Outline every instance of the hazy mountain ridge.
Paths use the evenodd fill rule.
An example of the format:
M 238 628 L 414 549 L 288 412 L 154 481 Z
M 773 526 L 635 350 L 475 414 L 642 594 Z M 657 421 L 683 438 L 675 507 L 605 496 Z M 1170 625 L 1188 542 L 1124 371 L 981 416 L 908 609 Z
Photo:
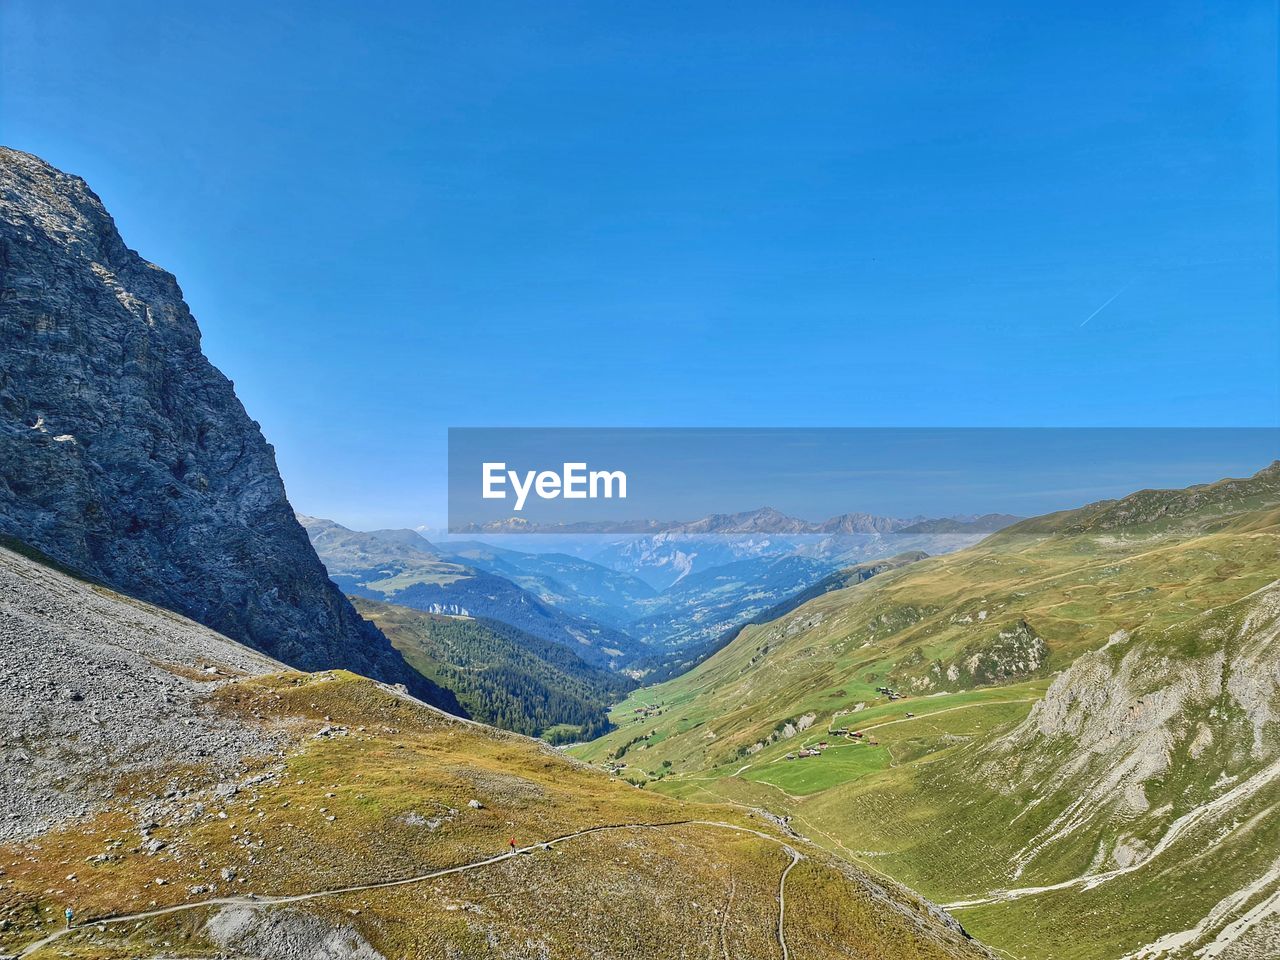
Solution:
M 933 555 L 947 553 L 973 545 L 1003 526 L 1006 515 L 994 515 L 992 519 L 903 522 L 894 529 L 880 532 L 870 524 L 835 524 L 827 531 L 792 534 L 778 533 L 727 533 L 695 534 L 666 532 L 609 542 L 589 554 L 590 560 L 641 578 L 659 591 L 667 591 L 686 577 L 750 558 L 770 559 L 790 555 L 809 558 L 826 564 L 828 572 L 917 550 Z
M 324 534 L 319 521 L 305 520 L 333 576 L 350 592 L 392 600 L 437 613 L 482 614 L 513 623 L 513 614 L 491 607 L 470 609 L 459 602 L 458 565 L 480 569 L 518 585 L 549 606 L 614 628 L 630 636 L 640 649 L 627 665 L 629 674 L 670 676 L 672 670 L 696 661 L 721 644 L 726 633 L 815 584 L 833 572 L 898 555 L 924 553 L 924 546 L 943 553 L 970 545 L 986 535 L 978 529 L 999 524 L 1004 519 L 987 517 L 949 522 L 944 532 L 893 533 L 759 534 L 711 534 L 663 533 L 611 542 L 591 552 L 590 559 L 564 553 L 532 553 L 479 541 L 445 539 L 443 544 L 430 543 L 420 531 L 358 534 L 339 527 L 342 537 L 357 538 L 364 547 L 344 547 L 332 533 Z M 450 580 L 449 586 L 426 596 L 397 570 L 393 549 L 408 548 L 412 557 L 424 546 L 439 565 L 422 580 Z M 832 527 L 875 529 L 864 514 L 848 514 Z M 954 533 L 960 523 L 967 524 L 974 532 Z M 393 598 L 384 592 L 392 587 L 406 591 Z M 383 554 L 382 540 L 395 547 Z
M 478 542 L 452 542 L 439 548 L 450 558 L 508 579 L 552 605 L 623 630 L 642 610 L 642 603 L 656 595 L 654 588 L 641 579 L 583 558 L 561 553 L 527 553 Z
M 629 628 L 635 636 L 657 647 L 684 649 L 700 646 L 772 605 L 807 588 L 827 575 L 829 564 L 815 560 L 791 555 L 766 558 L 754 558 L 723 564 L 681 579 L 659 595 L 640 604 L 643 613 Z
M 820 534 L 885 534 L 905 530 L 913 532 L 991 532 L 1020 519 L 1011 515 L 989 514 L 979 518 L 943 518 L 935 521 L 925 517 L 897 518 L 864 513 L 846 513 L 815 522 L 790 516 L 770 507 L 765 507 L 729 514 L 713 514 L 691 521 L 636 520 L 632 521 L 587 521 L 546 523 L 517 517 L 462 525 L 455 533 L 620 534 L 666 534 L 676 536 L 693 536 L 743 534 L 811 535 Z M 929 530 L 931 524 L 946 526 L 946 531 Z
M 864 513 L 848 513 L 819 524 L 796 521 L 768 508 L 743 513 L 714 515 L 658 533 L 614 537 L 563 533 L 482 535 L 485 539 L 469 541 L 443 531 L 433 532 L 446 558 L 474 565 L 519 584 L 549 604 L 628 633 L 651 648 L 645 664 L 632 671 L 638 675 L 655 670 L 663 676 L 706 655 L 726 631 L 837 570 L 913 552 L 940 554 L 968 547 L 1014 518 L 1004 515 L 953 518 L 941 521 L 897 520 Z M 759 532 L 770 528 L 809 532 L 791 533 Z
M 897 531 L 904 534 L 921 533 L 942 533 L 951 534 L 974 533 L 993 533 L 1019 522 L 1022 518 L 1013 515 L 992 513 L 979 516 L 969 517 L 944 518 L 914 522 L 901 528 Z
M 348 593 L 432 613 L 485 617 L 507 623 L 542 639 L 564 645 L 592 664 L 618 669 L 636 658 L 641 645 L 623 632 L 553 606 L 507 579 L 446 558 L 436 546 L 410 531 L 399 531 L 394 537 L 351 530 L 332 521 L 298 515 L 334 582 Z M 401 533 L 416 537 L 419 544 Z
M 85 183 L 28 154 L 0 147 L 0 503 L 0 531 L 124 592 L 163 605 L 303 669 L 345 666 L 381 679 L 409 683 L 425 698 L 439 693 L 419 679 L 375 628 L 361 620 L 326 575 L 289 506 L 271 447 L 240 404 L 232 385 L 201 353 L 200 332 L 173 277 L 126 247 L 106 209 Z

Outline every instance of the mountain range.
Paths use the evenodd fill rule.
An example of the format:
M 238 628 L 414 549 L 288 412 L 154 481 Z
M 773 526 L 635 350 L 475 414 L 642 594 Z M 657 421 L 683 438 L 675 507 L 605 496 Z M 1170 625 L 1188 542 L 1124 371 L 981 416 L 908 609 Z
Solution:
M 562 523 L 543 523 L 515 517 L 485 522 L 459 525 L 455 533 L 522 534 L 666 534 L 680 536 L 743 534 L 821 535 L 840 534 L 885 534 L 899 531 L 914 532 L 988 533 L 1017 521 L 1018 517 L 1000 514 L 932 520 L 923 516 L 907 519 L 878 516 L 866 513 L 846 513 L 816 522 L 795 518 L 768 506 L 730 514 L 714 514 L 692 521 L 637 520 L 633 521 L 582 521 Z
M 457 561 L 412 531 L 381 531 L 370 533 L 350 530 L 332 521 L 298 515 L 334 582 L 349 594 L 387 601 L 429 613 L 481 617 L 505 622 L 541 639 L 568 647 L 589 663 L 619 669 L 635 659 L 641 648 L 628 634 L 555 606 L 506 578 Z
M 1280 954 L 1280 461 L 1253 474 L 1175 490 L 1149 490 L 1040 517 L 879 518 L 853 513 L 814 525 L 767 509 L 578 539 L 558 528 L 555 553 L 512 549 L 493 532 L 432 542 L 415 530 L 358 531 L 293 512 L 266 438 L 200 348 L 200 334 L 173 277 L 128 249 L 90 188 L 29 154 L 0 149 L 0 642 L 0 955 L 29 958 L 239 957 L 374 960 L 397 957 L 738 958 L 909 960 L 1254 960 Z
M 350 594 L 437 614 L 478 617 L 507 623 L 538 638 L 569 647 L 586 661 L 638 678 L 662 674 L 700 658 L 732 630 L 828 580 L 887 568 L 875 562 L 843 565 L 848 554 L 876 556 L 897 542 L 874 535 L 832 556 L 783 538 L 763 540 L 753 536 L 689 536 L 669 534 L 607 545 L 591 560 L 562 553 L 527 553 L 478 541 L 432 542 L 413 530 L 356 532 L 329 520 L 299 516 L 332 578 Z M 678 552 L 683 547 L 691 552 L 679 555 L 702 562 L 660 590 L 643 578 L 613 568 L 669 548 Z M 906 535 L 904 542 L 948 549 L 974 542 L 978 535 Z M 660 557 L 646 569 L 650 574 L 667 566 Z M 918 549 L 896 556 L 920 558 L 928 554 Z
M 458 696 L 461 709 L 498 725 L 562 740 L 604 732 L 609 697 L 618 695 L 613 684 L 600 684 L 600 675 L 574 669 L 572 681 L 540 652 L 548 642 L 572 651 L 586 665 L 622 673 L 624 679 L 656 681 L 678 674 L 718 649 L 737 628 L 819 586 L 890 569 L 883 561 L 855 562 L 864 556 L 883 557 L 900 543 L 946 551 L 977 542 L 982 533 L 954 533 L 954 525 L 1000 526 L 1005 517 L 951 520 L 946 531 L 880 535 L 874 529 L 894 525 L 884 519 L 852 514 L 840 519 L 846 529 L 856 525 L 871 532 L 788 537 L 775 534 L 664 533 L 592 544 L 591 558 L 563 552 L 526 552 L 478 540 L 447 539 L 437 544 L 415 529 L 355 531 L 329 520 L 298 515 L 329 574 L 349 595 L 429 614 L 371 617 L 390 635 L 394 645 L 429 678 Z M 490 677 L 502 677 L 495 690 L 463 692 L 476 670 L 448 657 L 460 648 L 441 647 L 432 638 L 471 631 L 470 641 L 493 651 L 504 645 L 492 634 L 502 623 L 525 636 L 527 653 L 515 657 L 513 649 L 484 661 Z M 549 696 L 561 712 L 539 709 L 537 718 L 509 704 L 499 709 L 502 692 L 523 688 L 536 703 Z M 753 521 L 711 517 L 686 529 L 704 531 Z M 479 618 L 486 626 L 446 627 L 439 617 Z M 488 708 L 471 713 L 481 695 L 490 699 Z M 917 558 L 927 555 L 920 549 L 896 555 Z M 423 653 L 424 644 L 444 659 Z
M 814 845 L 762 809 L 694 805 L 633 787 L 525 737 L 441 711 L 413 694 L 444 694 L 427 675 L 475 668 L 477 680 L 458 694 L 487 709 L 502 691 L 484 665 L 526 646 L 523 635 L 478 620 L 364 604 L 397 635 L 396 647 L 328 581 L 284 494 L 270 449 L 222 376 L 201 355 L 197 330 L 172 278 L 126 249 L 98 200 L 84 184 L 25 154 L 0 150 L 0 518 L 0 632 L 5 696 L 0 699 L 0 950 L 23 959 L 215 956 L 365 960 L 399 957 L 604 958 L 694 956 L 961 960 L 993 957 L 943 909 Z M 394 530 L 363 538 L 325 527 L 318 538 L 353 566 L 368 559 L 370 541 L 396 557 L 394 569 L 350 577 L 400 594 L 432 583 L 477 580 L 474 569 L 442 560 Z
M 644 580 L 609 568 L 585 558 L 557 552 L 523 552 L 476 541 L 451 541 L 440 548 L 457 561 L 508 579 L 554 606 L 622 630 L 638 616 L 645 602 L 657 596 L 657 591 Z

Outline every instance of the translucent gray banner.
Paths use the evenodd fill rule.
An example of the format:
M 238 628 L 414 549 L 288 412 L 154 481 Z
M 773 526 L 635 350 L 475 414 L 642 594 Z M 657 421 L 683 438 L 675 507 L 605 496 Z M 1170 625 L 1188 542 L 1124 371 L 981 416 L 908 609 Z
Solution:
M 453 534 L 639 534 L 820 536 L 848 532 L 921 530 L 966 533 L 1147 488 L 1175 488 L 1258 472 L 1280 455 L 1280 430 L 1269 428 L 668 428 L 454 428 L 449 431 L 449 532 Z

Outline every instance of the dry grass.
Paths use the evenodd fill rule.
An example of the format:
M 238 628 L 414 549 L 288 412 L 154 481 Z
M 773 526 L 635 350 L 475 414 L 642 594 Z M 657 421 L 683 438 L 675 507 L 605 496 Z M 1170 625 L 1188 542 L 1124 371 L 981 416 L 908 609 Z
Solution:
M 445 718 L 349 673 L 318 675 L 285 674 L 226 683 L 212 695 L 220 709 L 255 722 L 288 729 L 296 746 L 284 756 L 262 757 L 234 795 L 195 768 L 134 784 L 116 808 L 24 845 L 0 849 L 7 875 L 0 899 L 7 947 L 32 941 L 60 924 L 63 905 L 74 905 L 81 921 L 229 896 L 298 894 L 415 876 L 501 854 L 512 837 L 525 846 L 600 825 L 637 825 L 584 836 L 467 872 L 390 888 L 334 895 L 259 910 L 308 913 L 359 935 L 388 957 L 700 957 L 777 957 L 775 895 L 789 843 L 764 820 L 743 810 L 696 807 L 643 791 L 572 762 L 534 741 Z M 981 956 L 958 936 L 918 922 L 919 908 L 910 897 L 880 898 L 827 854 L 811 849 L 796 889 L 813 890 L 788 903 L 787 923 L 807 946 L 793 957 L 855 956 L 841 938 L 910 945 L 907 952 L 865 954 L 914 958 Z M 220 907 L 199 907 L 152 920 L 87 927 L 48 946 L 38 956 L 123 957 L 176 950 L 193 957 L 227 949 L 213 942 L 205 924 Z M 701 824 L 660 825 L 693 818 L 723 821 L 764 835 Z M 818 896 L 837 898 L 842 908 L 813 902 Z

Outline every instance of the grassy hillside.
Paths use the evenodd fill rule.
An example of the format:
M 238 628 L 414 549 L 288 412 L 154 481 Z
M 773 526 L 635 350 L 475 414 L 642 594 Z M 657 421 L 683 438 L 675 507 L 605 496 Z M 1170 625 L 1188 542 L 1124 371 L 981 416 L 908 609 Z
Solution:
M 876 881 L 755 811 L 692 805 L 628 786 L 531 740 L 442 714 L 394 690 L 346 672 L 297 674 L 176 617 L 0 552 L 0 576 L 8 577 L 0 624 L 5 639 L 24 638 L 12 696 L 0 701 L 5 767 L 33 762 L 84 792 L 60 814 L 28 777 L 10 779 L 7 789 L 31 801 L 19 834 L 0 846 L 0 950 L 7 955 L 115 960 L 143 956 L 239 956 L 593 958 L 718 956 L 930 960 L 990 957 L 946 915 L 896 884 Z M 157 745 L 125 766 L 105 765 L 93 738 L 141 737 Z M 89 663 L 76 696 L 46 696 L 40 677 L 69 663 Z M 126 709 L 114 708 L 113 689 L 130 694 Z M 64 932 L 65 907 L 75 910 L 75 927 Z
M 732 644 L 684 677 L 637 691 L 613 711 L 618 730 L 576 752 L 663 792 L 692 799 L 768 806 L 826 847 L 951 903 L 986 940 L 1020 958 L 1114 958 L 1190 929 L 1179 951 L 1207 945 L 1259 903 L 1266 907 L 1229 935 L 1223 951 L 1280 924 L 1267 900 L 1280 890 L 1275 848 L 1280 702 L 1274 610 L 1280 565 L 1280 471 L 1274 466 L 1252 478 L 1178 491 L 1156 491 L 1016 525 L 966 551 L 924 561 L 813 600 L 774 622 L 746 628 Z M 1181 955 L 1166 942 L 1152 957 Z
M 627 677 L 589 665 L 568 648 L 539 639 L 501 622 L 439 615 L 353 596 L 357 611 L 382 630 L 413 668 L 446 689 L 452 691 L 471 718 L 531 736 L 547 734 L 552 742 L 578 740 L 596 736 L 608 729 L 607 707 L 635 686 Z
M 1280 587 L 1274 582 L 1262 591 L 1163 630 L 1140 629 L 1082 657 L 1056 680 L 1024 721 L 975 750 L 969 744 L 941 748 L 926 761 L 830 789 L 808 806 L 804 817 L 818 830 L 857 839 L 858 849 L 874 851 L 876 867 L 949 903 L 972 929 L 1017 956 L 1116 957 L 1148 947 L 1152 956 L 1181 956 L 1219 941 L 1222 948 L 1250 929 L 1230 930 L 1252 907 L 1265 907 L 1253 922 L 1260 930 L 1280 927 L 1280 916 L 1268 899 L 1280 897 L 1276 852 L 1280 847 L 1280 742 L 1277 738 Z M 851 834 L 841 830 L 853 810 L 882 811 Z M 1080 929 L 1089 930 L 1089 944 L 1079 944 Z
M 629 626 L 631 634 L 662 648 L 686 650 L 703 646 L 772 605 L 814 584 L 830 572 L 831 564 L 799 556 L 747 558 L 693 573 L 640 605 L 644 613 Z
M 845 567 L 823 577 L 812 585 L 793 593 L 759 613 L 750 616 L 750 610 L 768 602 L 778 592 L 777 588 L 757 590 L 745 585 L 739 585 L 748 596 L 737 602 L 739 607 L 728 621 L 732 625 L 724 630 L 725 622 L 720 622 L 721 631 L 709 640 L 694 643 L 688 648 L 656 654 L 642 665 L 646 683 L 659 683 L 686 672 L 733 641 L 745 626 L 771 622 L 819 596 L 860 583 L 877 575 L 925 558 L 927 554 L 917 551 L 898 555 L 892 558 Z M 695 605 L 695 614 L 701 612 Z

